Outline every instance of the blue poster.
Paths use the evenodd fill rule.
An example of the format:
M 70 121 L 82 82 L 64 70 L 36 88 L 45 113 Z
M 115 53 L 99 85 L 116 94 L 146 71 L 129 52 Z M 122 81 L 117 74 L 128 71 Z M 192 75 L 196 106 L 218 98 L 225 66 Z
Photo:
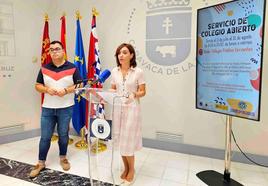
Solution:
M 196 86 L 196 108 L 254 120 L 260 121 L 260 104 L 261 82 L 262 63 L 263 41 L 265 6 L 265 0 L 238 0 L 230 2 L 216 5 L 198 10 L 197 41 L 197 69 L 196 73 L 197 77 Z

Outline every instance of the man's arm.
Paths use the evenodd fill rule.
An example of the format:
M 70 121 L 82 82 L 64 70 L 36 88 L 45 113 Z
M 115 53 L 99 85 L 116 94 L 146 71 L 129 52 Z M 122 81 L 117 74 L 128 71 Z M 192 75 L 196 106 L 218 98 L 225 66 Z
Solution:
M 35 88 L 38 92 L 43 93 L 47 93 L 51 95 L 51 96 L 56 95 L 57 95 L 57 90 L 53 88 L 48 87 L 40 83 L 36 83 L 35 86 Z
M 73 93 L 74 93 L 75 89 L 78 88 L 82 87 L 82 84 L 78 84 L 76 85 L 72 85 L 68 87 L 64 88 L 64 90 L 66 94 Z

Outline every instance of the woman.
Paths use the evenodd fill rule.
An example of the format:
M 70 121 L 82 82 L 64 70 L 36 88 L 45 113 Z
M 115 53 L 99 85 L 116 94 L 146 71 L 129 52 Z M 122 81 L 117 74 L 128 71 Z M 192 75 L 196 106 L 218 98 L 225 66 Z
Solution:
M 142 148 L 141 120 L 140 102 L 139 101 L 141 97 L 145 96 L 146 92 L 145 85 L 144 74 L 142 70 L 137 67 L 136 60 L 136 56 L 134 48 L 130 44 L 122 43 L 116 50 L 115 54 L 117 65 L 112 71 L 112 75 L 111 88 L 116 91 L 119 95 L 123 95 L 128 98 L 121 108 L 121 112 L 117 112 L 117 115 L 120 115 L 120 120 L 114 120 L 114 139 L 118 144 L 120 148 L 120 152 L 124 165 L 124 170 L 120 178 L 128 182 L 132 182 L 134 178 L 134 163 L 135 157 L 134 153 Z

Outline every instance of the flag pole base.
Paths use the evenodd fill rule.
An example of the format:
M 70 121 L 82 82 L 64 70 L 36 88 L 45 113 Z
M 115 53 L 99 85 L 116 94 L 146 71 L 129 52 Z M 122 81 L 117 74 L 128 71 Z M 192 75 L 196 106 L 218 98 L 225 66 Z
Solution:
M 51 142 L 56 142 L 58 140 L 58 136 L 56 135 L 52 135 L 51 140 Z
M 98 144 L 96 141 L 94 144 L 92 144 L 91 148 L 91 152 L 96 154 L 102 152 L 106 151 L 107 150 L 107 146 L 104 141 L 100 140 L 98 140 Z
M 55 142 L 59 140 L 57 139 L 60 138 L 56 135 L 53 135 L 51 138 L 51 142 Z M 72 145 L 74 141 L 72 138 L 69 138 L 68 145 Z
M 78 141 L 76 144 L 75 142 L 75 147 L 79 149 L 83 150 L 88 148 L 88 145 L 86 141 L 85 140 L 82 140 Z
M 86 140 L 85 139 L 85 129 L 83 128 L 80 130 L 81 140 L 76 143 L 75 142 L 75 147 L 82 150 L 87 149 L 88 149 L 88 144 Z
M 75 141 L 71 138 L 69 138 L 68 143 L 68 145 L 72 145 L 74 142 Z

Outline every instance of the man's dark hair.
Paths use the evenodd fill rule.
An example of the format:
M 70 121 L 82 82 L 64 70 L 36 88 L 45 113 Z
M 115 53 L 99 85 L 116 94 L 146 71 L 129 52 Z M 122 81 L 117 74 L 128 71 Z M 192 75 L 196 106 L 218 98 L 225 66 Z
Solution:
M 56 40 L 55 40 L 51 42 L 50 41 L 50 45 L 58 44 L 63 48 L 64 48 L 62 43 L 60 41 Z

